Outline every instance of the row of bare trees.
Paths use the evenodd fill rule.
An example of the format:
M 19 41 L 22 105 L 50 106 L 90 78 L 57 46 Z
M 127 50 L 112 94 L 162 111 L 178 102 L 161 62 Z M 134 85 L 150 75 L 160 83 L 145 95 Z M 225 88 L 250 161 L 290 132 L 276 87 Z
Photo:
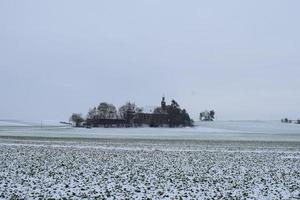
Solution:
M 128 102 L 118 108 L 118 111 L 116 108 L 113 104 L 105 103 L 107 102 L 102 102 L 96 107 L 90 109 L 87 116 L 88 119 L 124 119 L 126 114 L 126 113 L 131 112 L 131 113 L 142 112 L 142 109 L 137 107 L 135 104 L 135 103 Z
M 102 102 L 96 107 L 90 108 L 86 117 L 86 119 L 125 119 L 127 113 L 133 113 L 142 112 L 142 108 L 137 107 L 135 103 L 127 102 L 123 105 L 118 108 L 118 109 L 112 104 L 106 102 Z M 73 113 L 69 120 L 74 123 L 77 128 L 84 120 L 82 114 L 77 113 Z

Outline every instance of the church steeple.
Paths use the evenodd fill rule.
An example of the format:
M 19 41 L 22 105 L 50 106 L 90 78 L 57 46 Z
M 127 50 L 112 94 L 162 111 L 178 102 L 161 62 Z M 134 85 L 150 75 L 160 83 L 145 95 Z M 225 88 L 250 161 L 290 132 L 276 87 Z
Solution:
M 163 95 L 161 103 L 161 109 L 164 111 L 166 109 L 166 105 L 165 98 Z

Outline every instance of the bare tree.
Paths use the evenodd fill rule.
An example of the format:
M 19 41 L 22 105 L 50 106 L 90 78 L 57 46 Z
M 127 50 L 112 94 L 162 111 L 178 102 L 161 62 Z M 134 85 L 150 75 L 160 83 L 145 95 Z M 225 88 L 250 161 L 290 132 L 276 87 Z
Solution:
M 88 119 L 96 119 L 98 115 L 98 111 L 97 111 L 96 107 L 89 109 L 87 116 Z
M 82 114 L 74 113 L 73 113 L 70 118 L 69 121 L 73 122 L 73 124 L 74 122 L 76 127 L 80 127 L 82 122 L 85 120 L 82 118 Z
M 116 107 L 112 104 L 109 104 L 108 107 L 108 119 L 116 119 L 117 117 L 117 111 Z
M 128 113 L 134 113 L 139 112 L 142 110 L 136 106 L 135 103 L 127 102 L 125 104 L 120 107 L 119 108 L 119 114 L 120 118 L 124 119 Z
M 112 104 L 106 103 L 107 102 L 102 102 L 102 104 L 101 102 L 97 108 L 97 111 L 99 118 L 104 119 L 113 119 L 117 118 L 117 111 L 116 107 Z
M 215 111 L 213 110 L 209 111 L 204 111 L 200 113 L 200 118 L 199 116 L 200 121 L 213 121 L 215 118 Z

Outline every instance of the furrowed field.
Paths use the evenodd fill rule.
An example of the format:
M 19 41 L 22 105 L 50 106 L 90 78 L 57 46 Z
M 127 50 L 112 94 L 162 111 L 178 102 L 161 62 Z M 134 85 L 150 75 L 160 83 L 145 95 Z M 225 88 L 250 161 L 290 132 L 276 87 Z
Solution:
M 91 140 L 49 139 L 33 140 L 7 139 L 1 138 L 0 143 L 0 199 L 50 199 L 89 199 L 93 198 L 106 199 L 213 199 L 295 199 L 300 198 L 300 142 L 295 142 L 230 141 L 168 140 L 130 139 L 103 139 Z
M 53 126 L 41 126 L 24 123 L 20 124 L 3 122 L 0 129 L 0 199 L 300 199 L 300 126 L 295 124 L 283 124 L 279 122 L 267 121 L 239 121 L 202 123 L 193 128 L 155 128 L 107 129 L 103 128 L 87 129 Z

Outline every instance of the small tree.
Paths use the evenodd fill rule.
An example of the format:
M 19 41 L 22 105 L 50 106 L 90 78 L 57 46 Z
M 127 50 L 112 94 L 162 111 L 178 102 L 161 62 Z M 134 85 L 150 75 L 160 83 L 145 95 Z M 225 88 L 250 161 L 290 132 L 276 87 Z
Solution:
M 172 127 L 182 126 L 184 125 L 184 121 L 182 115 L 182 109 L 181 111 L 180 106 L 174 99 L 171 101 L 171 105 L 166 106 L 166 110 L 169 116 L 169 126 Z
M 189 114 L 187 113 L 185 109 L 183 109 L 181 114 L 182 118 L 182 123 L 183 121 L 184 126 L 193 126 L 193 122 L 190 118 Z
M 98 113 L 96 107 L 95 107 L 91 109 L 90 108 L 87 115 L 87 119 L 96 119 L 98 115 Z
M 171 102 L 171 105 L 173 108 L 180 109 L 180 107 L 178 103 L 173 99 Z
M 102 104 L 101 102 L 97 108 L 97 113 L 99 117 L 99 118 L 104 119 L 115 119 L 117 116 L 117 111 L 116 107 L 112 104 L 106 103 L 107 102 L 102 102 Z
M 209 113 L 211 121 L 213 121 L 215 118 L 215 111 L 213 110 L 212 109 Z
M 200 118 L 199 116 L 200 121 L 213 121 L 215 118 L 215 111 L 213 110 L 209 111 L 204 111 L 200 113 Z
M 69 121 L 73 122 L 74 123 L 76 127 L 80 127 L 82 122 L 85 120 L 83 119 L 81 114 L 75 113 L 73 113 L 70 118 Z
M 97 108 L 98 113 L 99 117 L 99 118 L 103 119 L 107 119 L 109 114 L 109 104 L 105 102 L 101 102 Z
M 109 104 L 108 107 L 108 119 L 116 119 L 117 117 L 117 111 L 116 107 L 112 104 Z
M 141 111 L 141 109 L 136 106 L 135 103 L 128 102 L 126 103 L 119 108 L 119 114 L 120 118 L 124 119 L 128 116 L 125 116 L 129 113 L 135 113 Z

